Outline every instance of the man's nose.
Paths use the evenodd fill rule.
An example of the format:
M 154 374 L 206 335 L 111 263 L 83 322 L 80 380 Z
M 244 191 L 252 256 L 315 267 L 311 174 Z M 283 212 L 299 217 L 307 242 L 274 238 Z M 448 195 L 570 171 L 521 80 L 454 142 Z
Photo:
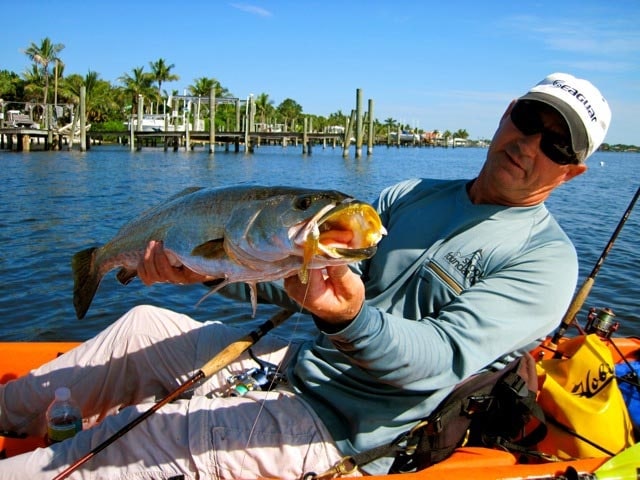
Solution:
M 541 132 L 536 134 L 528 135 L 522 135 L 518 142 L 519 147 L 522 154 L 532 157 L 535 157 L 540 151 L 540 144 L 542 136 Z

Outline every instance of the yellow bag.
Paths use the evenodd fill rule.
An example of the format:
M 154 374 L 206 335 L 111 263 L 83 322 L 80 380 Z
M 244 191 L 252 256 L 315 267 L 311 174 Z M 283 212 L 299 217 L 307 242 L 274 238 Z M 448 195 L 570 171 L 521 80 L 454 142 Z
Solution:
M 558 351 L 563 353 L 563 358 L 541 360 L 536 365 L 540 387 L 538 401 L 544 412 L 547 419 L 548 433 L 538 446 L 539 451 L 554 455 L 562 459 L 573 458 L 602 457 L 617 453 L 634 443 L 632 423 L 614 374 L 614 362 L 608 346 L 595 334 L 574 337 L 559 344 Z

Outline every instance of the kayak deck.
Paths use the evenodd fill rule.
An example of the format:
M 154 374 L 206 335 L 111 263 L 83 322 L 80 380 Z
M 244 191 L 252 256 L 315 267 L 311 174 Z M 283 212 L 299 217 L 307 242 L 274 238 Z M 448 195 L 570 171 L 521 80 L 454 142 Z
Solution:
M 564 474 L 568 468 L 574 468 L 579 474 L 592 472 L 608 460 L 608 457 L 584 459 L 564 462 L 529 464 L 520 464 L 517 457 L 511 453 L 499 450 L 479 447 L 460 447 L 449 458 L 433 466 L 418 472 L 384 476 L 379 478 L 401 478 L 407 480 L 466 479 L 483 480 L 541 478 L 553 478 Z M 0 342 L 0 382 L 5 383 L 10 380 L 21 376 L 77 346 L 80 342 Z M 0 458 L 13 456 L 30 451 L 36 448 L 45 446 L 44 438 L 29 437 L 25 438 L 0 437 Z M 640 338 L 616 338 L 616 346 L 627 359 L 640 358 Z M 551 350 L 543 345 L 533 352 L 538 359 L 552 356 Z M 621 360 L 618 354 L 616 361 Z

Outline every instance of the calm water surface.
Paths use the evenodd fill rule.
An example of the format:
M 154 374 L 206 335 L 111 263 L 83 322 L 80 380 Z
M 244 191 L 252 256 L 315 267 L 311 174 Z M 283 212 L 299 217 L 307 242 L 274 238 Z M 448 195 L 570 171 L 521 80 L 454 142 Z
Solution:
M 383 187 L 410 177 L 473 178 L 481 167 L 486 151 L 481 149 L 377 148 L 371 157 L 343 159 L 341 149 L 314 149 L 312 155 L 302 156 L 299 148 L 261 147 L 252 155 L 220 151 L 211 156 L 206 151 L 176 152 L 148 149 L 133 153 L 119 146 L 101 146 L 86 152 L 42 152 L 22 153 L 0 152 L 0 273 L 0 340 L 81 340 L 89 338 L 136 304 L 149 303 L 187 313 L 198 320 L 219 319 L 231 322 L 250 322 L 251 307 L 213 295 L 195 307 L 206 290 L 198 285 L 183 287 L 161 284 L 145 288 L 138 280 L 125 287 L 118 284 L 112 272 L 103 280 L 85 320 L 76 321 L 72 303 L 72 282 L 70 259 L 74 253 L 89 246 L 102 244 L 113 236 L 122 225 L 142 211 L 189 186 L 217 186 L 242 183 L 303 186 L 338 189 L 372 202 Z M 552 193 L 547 205 L 576 245 L 581 263 L 580 284 L 589 275 L 637 188 L 640 177 L 640 154 L 618 154 L 596 153 L 589 161 L 590 171 Z M 640 332 L 640 288 L 638 239 L 640 235 L 640 212 L 633 211 L 602 267 L 583 312 L 590 306 L 614 308 L 626 334 Z M 274 310 L 268 306 L 258 308 L 260 322 Z

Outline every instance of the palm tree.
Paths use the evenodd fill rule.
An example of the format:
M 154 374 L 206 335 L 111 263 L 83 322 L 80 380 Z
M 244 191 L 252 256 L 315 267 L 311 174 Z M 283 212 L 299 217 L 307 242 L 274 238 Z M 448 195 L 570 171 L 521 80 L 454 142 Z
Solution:
M 158 98 L 159 100 L 163 98 L 162 93 L 162 83 L 166 82 L 179 80 L 179 76 L 175 74 L 170 73 L 175 66 L 175 64 L 167 65 L 164 59 L 160 58 L 155 62 L 150 62 L 151 73 L 153 80 L 157 82 L 158 86 Z M 158 101 L 158 106 L 159 108 L 160 101 Z
M 384 121 L 384 125 L 387 126 L 388 130 L 390 131 L 396 127 L 397 123 L 398 122 L 394 119 L 390 117 L 389 117 Z
M 204 97 L 208 97 L 212 88 L 215 88 L 217 97 L 217 92 L 219 88 L 219 82 L 214 78 L 201 77 L 195 79 L 194 84 L 188 86 L 189 93 L 194 96 Z
M 275 110 L 273 106 L 273 100 L 269 99 L 269 95 L 266 93 L 260 93 L 256 98 L 255 103 L 256 107 L 256 111 L 260 118 L 260 123 L 265 124 L 267 119 Z
M 50 65 L 55 62 L 59 62 L 59 53 L 64 49 L 64 45 L 60 43 L 54 44 L 47 36 L 37 45 L 32 42 L 31 44 L 24 52 L 34 63 L 36 66 L 40 66 L 41 73 L 44 79 L 44 87 L 43 102 L 46 106 L 49 87 Z
M 453 133 L 453 137 L 455 138 L 459 138 L 466 139 L 469 137 L 468 131 L 467 133 L 466 129 L 459 129 L 459 130 Z
M 347 118 L 345 114 L 340 110 L 338 110 L 338 111 L 329 115 L 327 122 L 329 126 L 345 126 Z
M 44 80 L 41 69 L 36 64 L 32 64 L 29 69 L 24 71 L 22 75 L 25 83 L 25 100 L 36 102 L 38 97 L 42 97 L 44 90 Z
M 215 92 L 216 102 L 218 103 L 220 98 L 232 98 L 232 95 L 227 88 L 223 87 L 216 78 L 201 77 L 194 80 L 194 84 L 189 86 L 188 90 L 191 95 L 201 97 L 208 97 L 212 88 L 215 88 Z M 235 118 L 234 111 L 235 106 L 225 103 L 216 107 L 216 126 L 221 127 L 226 125 L 228 129 L 229 121 Z M 204 114 L 208 115 L 207 107 L 203 107 Z
M 62 88 L 62 93 L 71 103 L 78 104 L 79 102 L 81 87 L 85 86 L 86 120 L 91 123 L 105 122 L 117 114 L 119 106 L 114 95 L 114 91 L 109 82 L 99 78 L 99 73 L 89 70 L 87 74 L 83 77 L 77 74 L 73 74 L 68 76 L 63 83 Z
M 152 85 L 153 81 L 152 74 L 144 72 L 144 67 L 137 67 L 132 70 L 132 75 L 125 74 L 119 78 L 119 81 L 123 83 L 125 92 L 131 99 L 133 108 L 132 113 L 137 113 L 138 108 L 143 108 L 142 113 L 144 113 L 144 107 L 138 105 L 138 96 L 141 95 L 148 98 L 155 98 L 156 92 Z
M 211 88 L 215 87 L 215 94 L 216 98 L 229 98 L 231 95 L 227 89 L 221 85 L 219 81 L 212 77 L 211 78 L 205 77 L 195 78 L 194 84 L 189 86 L 188 89 L 191 95 L 197 96 L 208 97 L 210 93 Z

